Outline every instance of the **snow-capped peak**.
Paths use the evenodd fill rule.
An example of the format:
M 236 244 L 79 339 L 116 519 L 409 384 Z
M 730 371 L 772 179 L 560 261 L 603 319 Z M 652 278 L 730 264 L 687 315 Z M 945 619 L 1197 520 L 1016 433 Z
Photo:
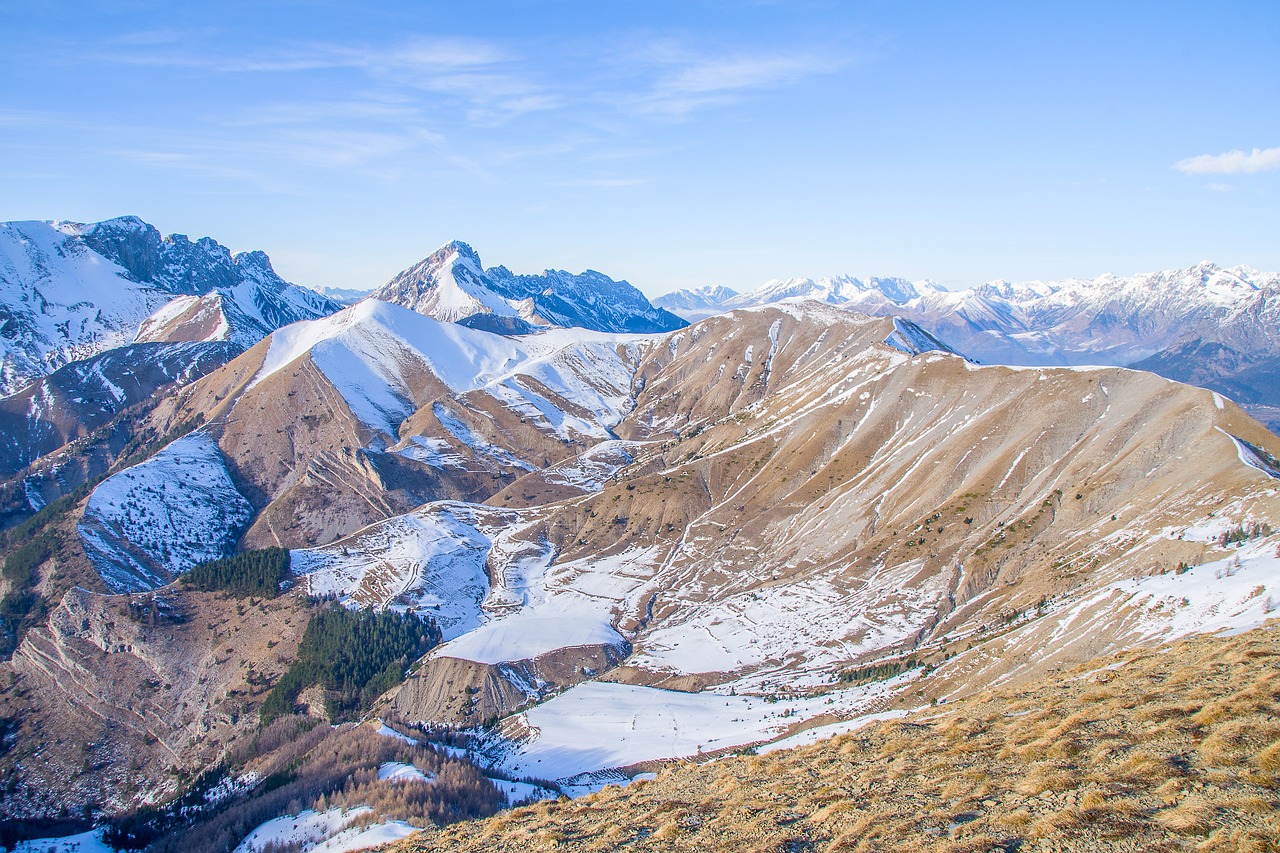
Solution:
M 478 327 L 527 331 L 534 326 L 575 326 L 599 331 L 648 333 L 672 330 L 684 325 L 679 318 L 653 306 L 634 286 L 591 270 L 577 275 L 551 269 L 538 276 L 516 275 L 501 265 L 485 270 L 477 253 L 467 244 L 456 240 L 449 242 L 372 293 L 374 299 L 394 303 L 445 322 L 469 321 Z M 506 318 L 498 323 L 491 322 L 495 318 Z
M 494 314 L 511 317 L 518 316 L 518 310 L 507 300 L 489 288 L 478 254 L 466 243 L 455 240 L 446 244 L 418 263 L 399 274 L 372 294 L 372 298 L 396 304 L 445 322 L 456 322 L 477 314 Z

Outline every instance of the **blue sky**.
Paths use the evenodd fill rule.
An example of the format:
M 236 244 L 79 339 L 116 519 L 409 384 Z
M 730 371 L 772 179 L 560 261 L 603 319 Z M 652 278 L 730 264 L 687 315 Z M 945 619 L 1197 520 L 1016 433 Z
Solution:
M 375 286 L 452 237 L 469 241 L 487 262 L 522 271 L 593 268 L 631 281 L 651 295 L 706 283 L 749 289 L 772 277 L 845 273 L 926 277 L 957 288 L 996 278 L 1046 279 L 1186 266 L 1202 260 L 1280 270 L 1280 3 L 714 2 L 552 2 L 276 3 L 28 2 L 0 3 L 0 219 L 99 219 L 131 212 L 165 231 L 212 236 L 236 250 L 264 248 L 285 277 L 307 285 Z

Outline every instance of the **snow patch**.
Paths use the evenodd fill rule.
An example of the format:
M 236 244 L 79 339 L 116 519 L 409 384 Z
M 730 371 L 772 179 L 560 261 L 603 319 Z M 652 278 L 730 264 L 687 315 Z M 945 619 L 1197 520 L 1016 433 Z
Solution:
M 481 624 L 481 605 L 490 590 L 485 563 L 492 539 L 480 530 L 476 510 L 465 503 L 441 502 L 373 526 L 323 548 L 292 551 L 292 569 L 309 595 L 333 596 L 350 605 L 415 611 L 433 617 L 448 641 Z
M 295 845 L 299 853 L 342 853 L 385 845 L 403 839 L 419 830 L 403 821 L 391 821 L 356 827 L 350 825 L 373 811 L 368 806 L 361 806 L 352 809 L 332 808 L 322 813 L 306 810 L 296 815 L 288 815 L 264 822 L 252 831 L 235 849 L 234 853 L 259 853 L 269 846 Z
M 377 776 L 378 780 L 393 783 L 418 782 L 434 782 L 436 777 L 432 774 L 427 774 L 412 765 L 399 762 L 386 762 L 379 767 Z
M 175 441 L 148 460 L 111 476 L 93 491 L 78 529 L 85 551 L 108 586 L 117 592 L 139 592 L 162 586 L 198 563 L 227 556 L 252 517 L 252 506 L 236 489 L 217 444 L 204 432 L 196 432 Z
M 14 847 L 12 853 L 116 853 L 102 838 L 104 829 L 99 828 L 90 831 L 69 836 L 50 838 L 35 839 L 19 842 Z

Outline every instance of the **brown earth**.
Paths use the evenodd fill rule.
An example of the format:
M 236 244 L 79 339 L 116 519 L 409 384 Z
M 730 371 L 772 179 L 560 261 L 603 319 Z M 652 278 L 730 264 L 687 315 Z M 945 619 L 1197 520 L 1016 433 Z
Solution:
M 190 592 L 174 586 L 146 596 L 106 595 L 72 587 L 43 625 L 31 630 L 10 661 L 0 664 L 0 718 L 10 721 L 13 747 L 0 756 L 0 774 L 11 789 L 0 803 L 0 813 L 30 817 L 77 813 L 88 804 L 113 813 L 171 793 L 201 770 L 217 763 L 235 741 L 258 726 L 256 708 L 294 656 L 310 612 L 299 597 L 236 600 L 219 593 Z

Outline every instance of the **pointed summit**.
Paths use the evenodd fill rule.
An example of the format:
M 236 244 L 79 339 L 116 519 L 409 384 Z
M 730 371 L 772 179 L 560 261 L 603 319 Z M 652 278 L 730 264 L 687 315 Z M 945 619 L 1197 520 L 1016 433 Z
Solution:
M 487 280 L 478 254 L 465 242 L 454 240 L 442 246 L 420 262 L 400 273 L 372 294 L 372 298 L 396 304 L 445 322 L 458 322 L 476 314 L 497 314 L 503 316 L 517 316 L 518 312 L 510 303 L 491 289 Z
M 534 276 L 516 275 L 501 265 L 485 270 L 477 253 L 466 242 L 452 240 L 372 293 L 372 298 L 396 304 L 445 322 L 465 322 L 473 327 L 510 333 L 528 331 L 534 326 L 561 326 L 586 328 L 599 331 L 646 333 L 668 331 L 683 326 L 685 321 L 652 305 L 640 291 L 629 284 L 592 271 L 576 274 L 551 269 Z

